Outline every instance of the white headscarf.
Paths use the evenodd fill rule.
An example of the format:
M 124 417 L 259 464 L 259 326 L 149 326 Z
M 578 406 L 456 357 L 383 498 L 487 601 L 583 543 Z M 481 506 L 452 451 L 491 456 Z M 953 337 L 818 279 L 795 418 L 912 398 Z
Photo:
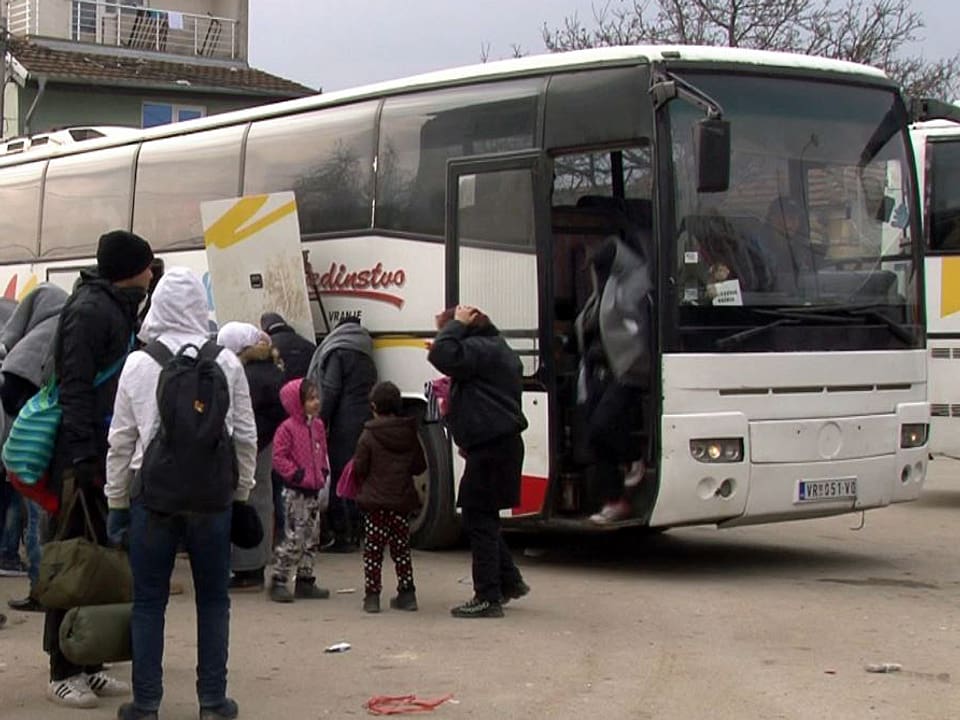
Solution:
M 217 343 L 238 355 L 247 348 L 252 347 L 262 342 L 269 342 L 269 336 L 258 328 L 250 323 L 232 321 L 223 325 L 217 334 Z

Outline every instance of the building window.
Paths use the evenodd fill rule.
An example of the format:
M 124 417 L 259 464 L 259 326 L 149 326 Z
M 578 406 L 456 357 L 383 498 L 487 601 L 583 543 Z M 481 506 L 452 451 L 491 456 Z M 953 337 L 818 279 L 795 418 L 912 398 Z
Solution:
M 144 102 L 142 109 L 142 127 L 147 128 L 169 123 L 197 119 L 206 115 L 206 109 L 201 106 L 189 106 L 165 103 Z

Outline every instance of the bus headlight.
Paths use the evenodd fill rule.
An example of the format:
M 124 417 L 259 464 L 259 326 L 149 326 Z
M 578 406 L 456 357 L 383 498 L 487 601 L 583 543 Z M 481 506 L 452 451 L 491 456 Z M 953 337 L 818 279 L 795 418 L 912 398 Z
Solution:
M 904 424 L 901 428 L 901 448 L 915 448 L 923 446 L 927 443 L 929 426 L 926 424 Z
M 708 463 L 735 463 L 740 462 L 744 459 L 743 438 L 720 438 L 718 439 L 694 439 L 690 441 L 690 451 L 693 458 L 699 462 Z

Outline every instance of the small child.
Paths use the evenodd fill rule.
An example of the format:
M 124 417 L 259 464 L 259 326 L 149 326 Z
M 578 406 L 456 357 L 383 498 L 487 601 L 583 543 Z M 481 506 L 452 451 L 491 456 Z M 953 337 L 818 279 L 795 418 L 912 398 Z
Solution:
M 374 418 L 366 423 L 357 445 L 354 457 L 354 474 L 358 488 L 356 502 L 364 514 L 365 545 L 364 550 L 365 596 L 362 609 L 370 613 L 380 612 L 381 575 L 385 545 L 389 545 L 398 580 L 398 595 L 390 600 L 390 608 L 413 611 L 418 609 L 413 578 L 408 515 L 419 507 L 420 501 L 412 478 L 426 470 L 426 462 L 417 434 L 417 419 L 402 416 L 402 402 L 399 389 L 392 382 L 381 382 L 372 389 L 370 399 Z
M 329 597 L 329 590 L 317 586 L 314 573 L 314 558 L 319 545 L 322 517 L 327 507 L 329 495 L 328 479 L 330 474 L 325 429 L 319 417 L 320 401 L 318 389 L 311 380 L 297 379 L 285 384 L 280 391 L 280 399 L 289 416 L 276 431 L 273 448 L 273 468 L 283 481 L 282 497 L 284 508 L 285 526 L 284 537 L 277 552 L 269 598 L 276 602 L 291 603 L 295 598 L 324 599 Z M 295 592 L 290 594 L 287 583 L 294 568 L 296 572 Z

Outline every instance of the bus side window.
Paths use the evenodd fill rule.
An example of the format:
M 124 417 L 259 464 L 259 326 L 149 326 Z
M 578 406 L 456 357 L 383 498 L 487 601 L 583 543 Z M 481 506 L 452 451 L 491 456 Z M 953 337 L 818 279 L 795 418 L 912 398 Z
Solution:
M 203 248 L 203 234 L 200 206 L 203 201 L 235 197 L 239 193 L 240 147 L 245 126 L 240 125 L 151 141 L 142 146 L 137 167 L 133 230 L 150 241 L 155 251 Z
M 960 140 L 932 142 L 928 144 L 929 168 L 928 182 L 929 204 L 929 241 L 931 250 L 956 252 L 960 250 Z
M 131 176 L 135 147 L 123 146 L 54 159 L 50 161 L 44 186 L 43 216 L 41 233 L 40 256 L 45 259 L 93 257 L 100 234 L 110 230 L 129 227 L 131 195 Z
M 293 190 L 296 196 L 301 234 L 307 234 L 363 229 L 371 226 L 374 180 L 377 101 L 326 109 L 299 115 L 269 119 L 253 123 L 246 144 L 244 183 L 244 195 Z
M 535 146 L 538 99 L 544 83 L 540 78 L 430 92 L 387 99 L 381 117 L 378 157 L 376 227 L 443 237 L 444 229 L 447 161 L 452 158 L 528 149 Z
M 0 246 L 0 262 L 28 262 L 34 260 L 38 255 L 37 237 L 42 173 L 45 162 L 37 162 L 7 169 L 0 179 L 0 226 L 0 236 L 4 241 Z

